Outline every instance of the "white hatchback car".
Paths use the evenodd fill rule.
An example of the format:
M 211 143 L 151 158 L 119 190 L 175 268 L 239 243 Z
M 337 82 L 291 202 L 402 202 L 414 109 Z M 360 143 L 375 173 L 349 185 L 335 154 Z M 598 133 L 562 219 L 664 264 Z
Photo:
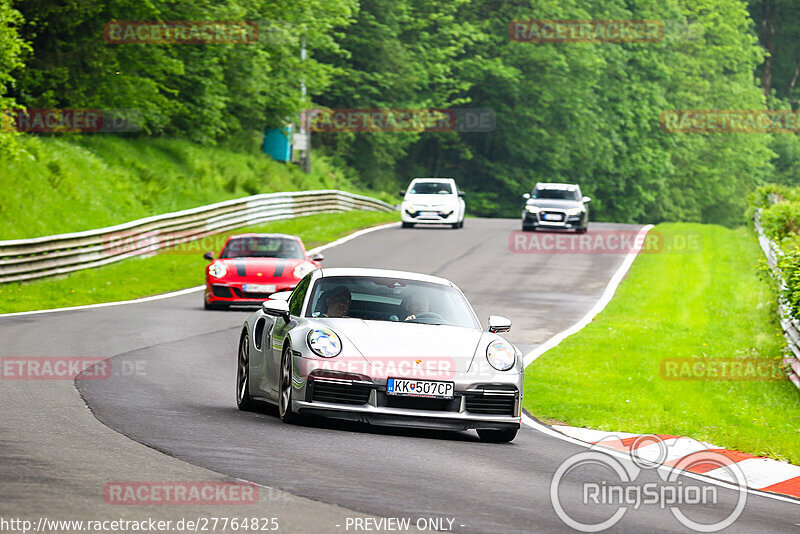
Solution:
M 446 178 L 414 178 L 406 191 L 399 193 L 405 197 L 401 205 L 402 228 L 410 228 L 417 224 L 436 224 L 449 225 L 455 228 L 463 227 L 465 212 L 464 192 L 458 189 L 454 179 Z

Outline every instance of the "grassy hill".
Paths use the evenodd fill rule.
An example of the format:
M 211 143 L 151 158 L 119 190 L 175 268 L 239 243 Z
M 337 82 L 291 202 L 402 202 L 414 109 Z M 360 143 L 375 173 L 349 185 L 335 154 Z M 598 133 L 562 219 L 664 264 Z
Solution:
M 0 154 L 0 239 L 17 239 L 103 227 L 144 217 L 260 193 L 335 188 L 392 200 L 388 195 L 360 190 L 354 186 L 347 173 L 323 157 L 315 156 L 310 174 L 302 173 L 295 165 L 278 163 L 257 151 L 259 140 L 251 138 L 237 146 L 206 147 L 183 140 L 156 138 L 125 139 L 108 134 L 42 137 L 24 136 L 20 139 L 23 151 L 18 157 Z

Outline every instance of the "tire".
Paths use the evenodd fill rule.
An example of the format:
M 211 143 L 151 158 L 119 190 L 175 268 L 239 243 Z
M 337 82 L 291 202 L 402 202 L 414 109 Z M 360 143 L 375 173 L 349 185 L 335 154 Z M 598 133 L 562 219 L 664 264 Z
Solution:
M 577 229 L 577 233 L 580 234 L 585 234 L 588 230 L 588 228 L 586 227 L 581 228 Z
M 496 430 L 488 429 L 478 429 L 477 432 L 481 440 L 485 442 L 496 443 L 503 443 L 512 441 L 517 436 L 518 429 L 515 428 L 511 429 Z
M 285 423 L 291 424 L 299 422 L 301 417 L 293 412 L 291 408 L 292 397 L 291 358 L 291 349 L 289 344 L 284 349 L 282 354 L 280 376 L 278 413 L 281 420 Z
M 401 227 L 404 228 L 412 228 L 414 227 L 414 223 L 402 222 Z
M 451 226 L 453 229 L 458 229 L 460 228 L 459 223 L 455 223 L 451 224 Z
M 522 225 L 522 231 L 526 232 L 530 231 L 534 231 L 535 229 L 534 227 L 523 224 Z
M 249 394 L 249 361 L 250 357 L 249 342 L 249 336 L 245 330 L 240 340 L 237 362 L 236 395 L 237 407 L 243 411 L 252 411 L 254 408 L 254 403 Z
M 463 228 L 464 226 L 464 222 L 465 222 L 462 218 L 462 220 L 459 224 L 459 228 Z

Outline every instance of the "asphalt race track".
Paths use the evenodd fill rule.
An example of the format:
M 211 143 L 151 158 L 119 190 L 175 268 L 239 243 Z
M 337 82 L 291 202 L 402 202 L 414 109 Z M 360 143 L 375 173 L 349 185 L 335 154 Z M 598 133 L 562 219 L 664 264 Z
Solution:
M 281 532 L 354 532 L 345 522 L 352 517 L 398 517 L 446 519 L 441 527 L 459 532 L 569 532 L 551 504 L 550 483 L 559 465 L 585 448 L 545 435 L 525 425 L 512 444 L 482 444 L 474 432 L 455 433 L 385 429 L 345 423 L 312 422 L 302 426 L 284 425 L 274 414 L 238 412 L 234 395 L 236 348 L 242 321 L 251 311 L 203 311 L 200 292 L 146 303 L 36 315 L 0 317 L 0 357 L 33 356 L 112 357 L 113 376 L 104 380 L 3 380 L 0 389 L 0 517 L 91 519 L 126 518 L 176 518 L 201 515 L 279 518 Z M 417 271 L 449 278 L 463 289 L 485 326 L 489 313 L 510 317 L 514 323 L 508 338 L 526 352 L 580 319 L 593 305 L 624 258 L 617 254 L 513 254 L 509 249 L 509 233 L 520 228 L 517 220 L 467 219 L 463 230 L 394 227 L 371 233 L 325 251 L 325 266 L 363 266 Z M 263 486 L 257 506 L 118 506 L 105 502 L 103 486 L 112 481 L 236 480 L 248 480 Z M 750 493 L 743 513 L 725 532 L 798 532 L 800 506 Z M 606 480 L 608 472 L 600 466 L 589 466 L 566 478 L 560 490 L 561 501 L 577 520 L 601 522 L 618 508 L 611 505 L 582 506 L 583 482 Z M 647 504 L 628 510 L 612 532 L 691 532 L 666 508 Z M 680 509 L 699 522 L 713 523 L 730 513 L 740 493 L 716 485 L 717 505 L 686 505 Z M 657 472 L 644 470 L 634 482 L 665 486 Z M 638 228 L 632 225 L 593 224 L 589 231 Z

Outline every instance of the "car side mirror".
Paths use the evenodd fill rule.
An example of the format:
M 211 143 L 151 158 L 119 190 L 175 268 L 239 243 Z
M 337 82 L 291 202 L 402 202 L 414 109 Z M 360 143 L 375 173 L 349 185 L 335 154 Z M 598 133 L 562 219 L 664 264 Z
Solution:
M 316 253 L 310 258 L 314 261 L 321 262 L 324 260 L 324 255 L 320 253 Z
M 526 193 L 522 195 L 522 198 L 527 200 L 531 198 L 531 195 L 528 193 Z
M 510 319 L 500 316 L 491 315 L 489 318 L 489 326 L 488 331 L 492 333 L 501 333 L 510 331 L 512 323 Z
M 586 203 L 591 201 L 592 200 L 591 197 L 585 196 L 582 198 L 582 202 Z
M 398 194 L 401 197 L 405 197 L 405 191 L 401 190 L 400 190 Z
M 288 301 L 291 296 L 292 292 L 291 290 L 285 290 L 287 291 L 282 291 L 274 293 L 269 297 L 270 300 L 281 301 Z
M 262 303 L 262 311 L 269 315 L 283 318 L 285 322 L 289 322 L 289 303 L 285 300 L 267 300 Z
M 458 193 L 457 193 L 459 197 L 463 197 L 465 196 L 465 192 L 463 191 L 458 191 Z
M 214 257 L 213 253 L 209 251 L 203 254 L 203 258 L 210 261 L 214 259 Z

